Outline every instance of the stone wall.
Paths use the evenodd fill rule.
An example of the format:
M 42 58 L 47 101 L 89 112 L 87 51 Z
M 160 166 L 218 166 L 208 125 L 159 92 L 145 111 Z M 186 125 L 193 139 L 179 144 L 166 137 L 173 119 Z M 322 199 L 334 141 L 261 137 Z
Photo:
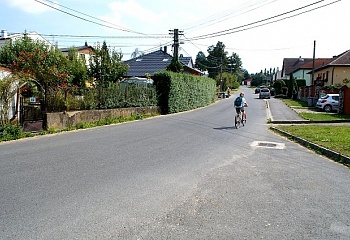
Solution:
M 107 118 L 111 118 L 116 119 L 122 117 L 128 117 L 139 114 L 160 114 L 160 110 L 158 106 L 151 106 L 147 107 L 123 108 L 117 109 L 93 110 L 88 110 L 68 112 L 50 113 L 47 114 L 47 129 L 60 130 L 64 129 L 68 127 L 74 127 L 80 123 L 89 123 L 98 121 Z

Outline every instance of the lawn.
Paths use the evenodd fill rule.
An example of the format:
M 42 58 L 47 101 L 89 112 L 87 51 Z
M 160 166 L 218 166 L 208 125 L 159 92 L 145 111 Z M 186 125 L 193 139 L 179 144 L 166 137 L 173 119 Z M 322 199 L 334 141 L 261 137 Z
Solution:
M 306 112 L 302 112 L 298 114 L 305 119 L 313 121 L 328 121 L 345 120 L 349 120 L 350 122 L 350 115 L 345 115 L 329 113 L 318 113 Z
M 282 126 L 276 126 L 276 128 L 280 129 L 293 135 L 304 139 L 334 151 L 350 157 L 350 125 L 343 126 L 335 125 L 330 126 L 328 125 L 284 125 Z
M 308 103 L 300 100 L 286 99 L 281 99 L 287 106 L 292 107 L 308 107 Z

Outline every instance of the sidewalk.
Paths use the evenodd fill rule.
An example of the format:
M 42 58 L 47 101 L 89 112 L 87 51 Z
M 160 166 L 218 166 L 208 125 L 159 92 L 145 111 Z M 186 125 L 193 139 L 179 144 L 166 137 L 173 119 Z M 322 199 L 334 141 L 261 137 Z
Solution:
M 315 114 L 315 110 L 302 110 L 294 109 L 294 110 L 286 105 L 283 101 L 279 99 L 272 98 L 267 100 L 267 118 L 270 124 L 311 124 L 309 123 L 317 124 L 332 124 L 336 125 L 341 124 L 350 125 L 350 121 L 348 120 L 328 120 L 312 121 L 304 119 L 297 113 L 300 112 L 305 111 L 314 112 Z
M 311 123 L 311 122 L 300 117 L 297 112 L 292 109 L 286 105 L 283 101 L 278 99 L 272 98 L 267 101 L 267 115 L 270 123 L 275 124 L 284 124 L 307 123 Z M 342 155 L 341 154 L 308 141 L 300 137 L 295 136 L 276 127 L 269 127 L 274 131 L 306 147 L 310 148 L 335 161 L 345 164 L 346 166 L 350 166 L 350 157 Z M 323 120 L 323 124 L 340 124 L 333 121 L 327 123 Z M 349 122 L 345 123 L 342 123 L 342 125 L 346 124 L 346 126 L 350 124 Z
M 267 113 L 269 120 L 270 118 L 270 123 L 305 123 L 310 121 L 304 119 L 298 115 L 295 111 L 287 106 L 284 102 L 279 99 L 272 98 L 267 101 Z

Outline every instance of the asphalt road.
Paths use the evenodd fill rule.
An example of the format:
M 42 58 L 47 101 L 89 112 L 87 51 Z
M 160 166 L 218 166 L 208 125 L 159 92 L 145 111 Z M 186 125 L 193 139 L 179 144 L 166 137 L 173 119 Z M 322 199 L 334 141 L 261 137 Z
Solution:
M 121 124 L 14 141 L 0 144 L 0 239 L 295 239 L 350 239 L 350 174 L 349 169 L 314 153 L 269 131 L 266 122 L 266 102 L 257 98 L 251 89 L 244 89 L 249 106 L 247 110 L 248 119 L 245 127 L 238 129 L 233 128 L 234 111 L 232 106 L 233 97 L 219 101 L 211 106 L 188 112 Z

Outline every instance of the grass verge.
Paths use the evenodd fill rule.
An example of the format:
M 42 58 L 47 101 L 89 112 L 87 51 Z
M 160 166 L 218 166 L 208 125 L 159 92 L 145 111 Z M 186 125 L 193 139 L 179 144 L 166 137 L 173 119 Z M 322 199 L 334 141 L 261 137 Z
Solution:
M 84 129 L 91 128 L 99 126 L 114 124 L 132 121 L 145 119 L 151 117 L 157 116 L 157 114 L 137 114 L 129 117 L 111 118 L 102 119 L 102 120 L 90 123 L 83 122 L 78 124 L 74 127 L 69 127 L 62 130 L 58 130 L 50 129 L 46 131 L 41 131 L 37 133 L 32 133 L 24 132 L 21 126 L 14 125 L 10 125 L 2 127 L 0 127 L 0 142 L 15 140 L 23 138 L 32 137 L 39 135 L 43 135 L 56 133 L 75 130 L 80 129 Z
M 281 99 L 287 106 L 292 107 L 292 106 L 295 107 L 308 107 L 308 103 L 300 100 L 286 99 Z
M 276 128 L 286 132 L 294 136 L 301 138 L 318 145 L 334 151 L 343 155 L 350 157 L 350 137 L 349 133 L 350 129 L 350 126 L 336 126 L 314 125 L 292 125 L 288 126 L 284 125 L 278 125 L 280 126 L 275 126 Z
M 299 113 L 299 114 L 302 118 L 307 119 L 313 121 L 330 121 L 345 120 L 349 120 L 350 122 L 350 117 L 349 115 L 345 115 L 328 113 L 316 113 L 304 112 Z

